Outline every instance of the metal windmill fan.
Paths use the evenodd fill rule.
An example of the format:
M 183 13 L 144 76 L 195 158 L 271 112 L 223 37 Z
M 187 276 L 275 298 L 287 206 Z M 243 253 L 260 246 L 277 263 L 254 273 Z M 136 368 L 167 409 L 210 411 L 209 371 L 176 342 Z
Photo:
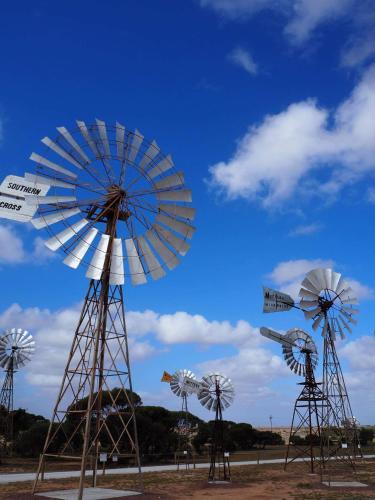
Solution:
M 32 336 L 27 330 L 12 328 L 11 330 L 7 330 L 4 335 L 0 339 L 0 367 L 6 370 L 12 369 L 14 371 L 24 366 L 29 360 L 30 362 L 32 356 L 35 351 L 35 342 Z
M 83 261 L 88 267 L 86 277 L 97 280 L 101 278 L 107 254 L 111 253 L 110 274 L 110 284 L 123 284 L 127 275 L 135 286 L 145 283 L 149 274 L 155 281 L 165 275 L 165 268 L 172 269 L 180 263 L 179 257 L 186 254 L 190 246 L 187 240 L 191 239 L 195 229 L 191 224 L 196 212 L 190 205 L 192 192 L 184 187 L 184 173 L 175 169 L 171 156 L 164 155 L 155 141 L 148 142 L 138 130 L 132 131 L 119 123 L 113 126 L 97 119 L 95 124 L 87 126 L 84 121 L 77 121 L 77 128 L 72 134 L 64 127 L 58 127 L 58 138 L 54 141 L 47 137 L 41 140 L 47 148 L 46 157 L 33 152 L 30 159 L 38 164 L 36 175 L 26 174 L 24 178 L 49 185 L 54 192 L 44 196 L 27 196 L 27 203 L 38 206 L 38 217 L 31 221 L 37 229 L 46 228 L 51 236 L 44 244 L 53 251 L 61 249 L 67 254 L 64 263 L 75 270 Z M 102 230 L 109 219 L 115 219 L 116 224 L 114 240 Z
M 308 352 L 310 356 L 311 368 L 314 370 L 318 362 L 318 355 L 316 346 L 311 336 L 306 332 L 299 328 L 289 329 L 285 335 L 265 327 L 260 327 L 260 333 L 264 336 L 281 344 L 283 350 L 283 354 L 289 368 L 296 374 L 302 376 L 306 376 L 306 355 Z
M 334 341 L 336 337 L 335 334 L 338 331 L 343 340 L 345 337 L 344 329 L 351 333 L 353 332 L 349 324 L 356 324 L 357 322 L 352 316 L 360 311 L 352 307 L 357 301 L 353 294 L 353 290 L 343 278 L 340 273 L 335 272 L 331 269 L 314 269 L 308 273 L 302 282 L 299 296 L 301 297 L 300 306 L 304 311 L 305 319 L 313 319 L 313 324 L 312 326 L 315 332 L 323 322 L 322 335 L 324 338 L 327 334 L 328 322 L 330 323 L 330 328 Z
M 290 343 L 283 343 L 283 354 L 289 368 L 296 374 L 300 376 L 306 376 L 306 353 L 309 352 L 310 354 L 312 369 L 316 368 L 318 361 L 318 355 L 316 346 L 311 336 L 304 331 L 298 328 L 295 328 L 288 330 L 284 339 Z
M 211 373 L 203 377 L 201 383 L 202 388 L 198 396 L 200 403 L 209 410 L 216 411 L 218 404 L 219 399 L 221 403 L 221 409 L 223 410 L 229 407 L 232 403 L 234 399 L 234 388 L 230 379 L 222 374 L 215 372 L 217 373 Z
M 176 371 L 172 376 L 172 381 L 171 379 L 170 386 L 172 391 L 176 396 L 180 397 L 184 397 L 188 396 L 191 392 L 187 389 L 185 383 L 186 379 L 193 380 L 197 380 L 193 372 L 189 370 L 185 369 L 181 369 Z

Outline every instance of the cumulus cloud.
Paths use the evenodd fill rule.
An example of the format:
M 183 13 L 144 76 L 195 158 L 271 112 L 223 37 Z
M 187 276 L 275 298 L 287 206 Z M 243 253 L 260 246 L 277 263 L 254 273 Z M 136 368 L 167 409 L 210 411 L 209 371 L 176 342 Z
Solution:
M 252 75 L 256 75 L 258 71 L 257 66 L 250 52 L 241 47 L 237 47 L 232 51 L 228 54 L 228 59 L 234 64 L 242 68 L 248 73 Z
M 307 41 L 313 32 L 318 26 L 349 14 L 353 5 L 353 0 L 242 0 L 201 0 L 201 7 L 209 7 L 230 20 L 244 21 L 263 11 L 273 11 L 283 18 L 285 25 L 285 33 L 292 43 L 297 44 L 301 44 Z
M 334 196 L 345 186 L 358 180 L 366 173 L 375 170 L 375 64 L 364 75 L 349 97 L 332 114 L 326 109 L 319 107 L 316 101 L 310 99 L 292 104 L 285 110 L 275 115 L 266 116 L 260 125 L 250 127 L 247 133 L 240 139 L 233 157 L 226 162 L 222 161 L 210 167 L 211 185 L 226 194 L 229 199 L 243 198 L 260 201 L 265 208 L 279 206 L 301 194 L 305 196 Z M 318 176 L 324 170 L 326 181 L 321 181 Z
M 312 270 L 318 268 L 335 268 L 335 262 L 331 259 L 299 259 L 280 262 L 266 277 L 277 287 L 282 291 L 289 294 L 294 298 L 297 298 L 301 283 L 307 273 Z M 346 280 L 353 290 L 355 297 L 359 300 L 371 300 L 375 298 L 374 290 L 354 279 L 348 277 Z
M 4 225 L 0 225 L 0 263 L 7 264 L 11 264 L 20 263 L 26 260 L 27 256 L 24 247 L 22 239 L 15 233 L 14 229 L 10 226 Z
M 25 247 L 24 242 L 19 233 L 14 226 L 6 224 L 0 224 L 0 264 L 13 264 L 30 263 L 36 265 L 41 265 L 57 257 L 59 253 L 52 252 L 45 247 L 43 239 L 38 236 L 33 241 L 31 250 L 29 252 Z
M 32 385 L 46 387 L 54 387 L 60 384 L 70 348 L 78 322 L 81 308 L 81 304 L 55 311 L 47 309 L 41 309 L 37 307 L 23 308 L 18 304 L 13 304 L 0 315 L 0 323 L 3 328 L 19 327 L 29 330 L 35 338 L 37 347 L 32 362 L 25 366 L 26 379 Z M 137 341 L 130 330 L 129 335 L 129 345 L 131 349 L 131 361 L 144 359 L 154 354 L 157 350 L 147 341 Z

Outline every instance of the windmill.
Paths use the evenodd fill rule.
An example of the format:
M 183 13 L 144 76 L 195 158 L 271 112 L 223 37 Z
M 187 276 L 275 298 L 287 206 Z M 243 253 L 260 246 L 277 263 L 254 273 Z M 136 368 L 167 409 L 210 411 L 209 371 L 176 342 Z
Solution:
M 7 452 L 7 444 L 13 442 L 13 424 L 12 417 L 14 398 L 14 373 L 24 366 L 31 358 L 35 350 L 35 342 L 31 334 L 27 331 L 20 328 L 13 328 L 6 331 L 0 338 L 0 366 L 5 372 L 5 378 L 1 389 L 0 398 L 0 407 L 1 411 L 0 422 L 0 433 L 3 438 L 3 453 Z
M 355 456 L 358 451 L 358 435 L 340 363 L 337 354 L 335 344 L 338 335 L 344 340 L 346 332 L 352 333 L 351 325 L 357 323 L 353 315 L 360 312 L 352 306 L 358 302 L 353 294 L 353 290 L 340 274 L 330 269 L 319 268 L 309 272 L 301 283 L 301 288 L 299 292 L 301 299 L 298 305 L 288 294 L 264 287 L 264 312 L 270 312 L 287 311 L 294 307 L 301 309 L 304 313 L 305 319 L 313 321 L 312 327 L 316 332 L 320 327 L 324 342 L 323 355 L 323 394 L 326 401 L 321 422 L 322 440 L 322 446 L 324 453 L 323 467 L 333 458 L 337 461 L 346 462 L 354 469 Z
M 132 455 L 141 473 L 125 315 L 123 285 L 130 281 L 134 285 L 145 284 L 150 277 L 156 281 L 180 263 L 180 257 L 186 254 L 190 246 L 187 240 L 191 239 L 195 230 L 191 223 L 196 211 L 190 207 L 191 191 L 185 188 L 183 172 L 175 170 L 171 155 L 165 156 L 155 141 L 148 142 L 138 130 L 133 131 L 118 123 L 112 126 L 99 119 L 92 126 L 77 120 L 77 127 L 72 133 L 65 127 L 57 127 L 58 139 L 42 138 L 47 151 L 43 154 L 32 153 L 30 159 L 36 163 L 36 173 L 27 175 L 28 179 L 51 186 L 48 196 L 28 196 L 26 202 L 38 206 L 37 215 L 32 222 L 36 229 L 46 228 L 50 236 L 44 244 L 52 251 L 62 250 L 66 255 L 63 263 L 75 270 L 82 264 L 87 267 L 86 276 L 90 281 L 72 344 L 38 469 L 34 489 L 37 485 L 47 457 L 54 453 L 57 440 L 65 435 L 64 444 L 59 447 L 59 456 L 75 456 L 80 460 L 81 468 L 78 499 L 82 498 L 87 465 L 92 464 L 92 486 L 96 485 L 99 452 L 106 452 L 109 459 L 115 455 Z M 109 400 L 103 408 L 103 392 Z
M 281 344 L 285 361 L 291 370 L 297 375 L 304 377 L 304 381 L 300 383 L 302 389 L 295 403 L 285 462 L 285 467 L 297 459 L 308 460 L 310 464 L 310 472 L 314 474 L 314 465 L 316 458 L 314 448 L 321 445 L 321 424 L 325 402 L 324 396 L 315 379 L 314 372 L 318 362 L 318 355 L 316 346 L 309 334 L 298 328 L 291 329 L 284 335 L 270 329 L 262 327 L 259 332 L 266 337 Z M 301 433 L 307 431 L 305 443 L 300 443 Z M 322 451 L 320 447 L 319 460 L 322 456 Z
M 176 456 L 177 460 L 177 467 L 179 470 L 180 460 L 180 455 L 183 454 L 186 460 L 186 467 L 188 470 L 189 464 L 188 457 L 189 439 L 191 424 L 189 420 L 188 403 L 187 405 L 188 396 L 192 394 L 191 383 L 189 387 L 189 382 L 196 381 L 196 377 L 192 371 L 185 369 L 181 369 L 176 371 L 173 375 L 169 375 L 166 371 L 163 375 L 162 380 L 170 383 L 171 390 L 177 397 L 181 398 L 181 414 L 177 424 L 178 432 L 178 440 Z
M 230 379 L 219 373 L 210 373 L 202 378 L 201 383 L 201 389 L 198 394 L 198 398 L 201 404 L 207 409 L 215 412 L 215 420 L 210 452 L 210 466 L 208 478 L 210 482 L 214 482 L 222 480 L 226 481 L 230 481 L 230 473 L 229 460 L 224 448 L 224 433 L 222 416 L 222 412 L 232 404 L 234 397 L 234 388 Z

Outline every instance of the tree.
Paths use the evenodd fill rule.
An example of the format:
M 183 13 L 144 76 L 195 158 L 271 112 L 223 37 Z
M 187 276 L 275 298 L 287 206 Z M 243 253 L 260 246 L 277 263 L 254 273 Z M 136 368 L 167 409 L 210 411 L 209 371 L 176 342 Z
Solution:
M 370 443 L 373 441 L 374 437 L 374 430 L 371 428 L 366 428 L 362 427 L 360 430 L 359 435 L 360 444 L 363 445 L 367 445 L 370 441 Z

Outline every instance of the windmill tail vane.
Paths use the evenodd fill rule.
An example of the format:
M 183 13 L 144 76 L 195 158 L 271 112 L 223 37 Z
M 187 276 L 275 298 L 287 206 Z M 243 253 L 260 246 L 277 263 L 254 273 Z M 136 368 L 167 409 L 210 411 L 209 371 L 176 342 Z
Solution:
M 161 382 L 165 382 L 168 383 L 172 382 L 173 378 L 173 376 L 167 372 L 165 371 L 164 370 L 161 380 Z

